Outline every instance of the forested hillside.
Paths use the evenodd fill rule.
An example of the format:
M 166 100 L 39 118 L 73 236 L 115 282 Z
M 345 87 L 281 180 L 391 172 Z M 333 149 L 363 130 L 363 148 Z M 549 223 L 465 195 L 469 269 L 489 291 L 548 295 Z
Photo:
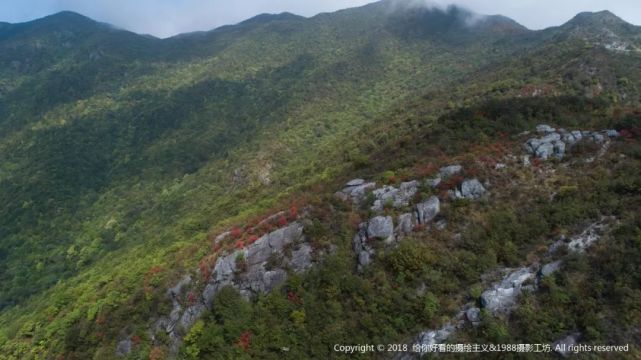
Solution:
M 0 359 L 325 358 L 354 358 L 332 352 L 332 344 L 409 342 L 420 330 L 443 326 L 465 300 L 478 298 L 490 272 L 543 260 L 542 244 L 556 236 L 569 235 L 607 215 L 617 219 L 611 233 L 612 246 L 567 259 L 562 274 L 546 282 L 511 315 L 487 318 L 483 325 L 459 331 L 456 336 L 467 341 L 505 343 L 552 342 L 569 333 L 580 332 L 584 342 L 634 344 L 630 359 L 639 354 L 639 227 L 640 166 L 641 30 L 609 13 L 583 13 L 559 27 L 534 32 L 503 16 L 479 16 L 458 7 L 442 9 L 400 5 L 395 1 L 385 1 L 306 19 L 292 14 L 261 15 L 236 25 L 163 39 L 135 34 L 68 12 L 21 24 L 0 24 L 0 347 Z M 396 247 L 378 251 L 370 267 L 361 272 L 351 241 L 361 222 L 373 217 L 373 194 L 358 205 L 334 195 L 350 179 L 361 178 L 392 186 L 433 175 L 440 167 L 462 163 L 466 176 L 487 179 L 490 197 L 482 201 L 448 200 L 464 179 L 450 178 L 437 187 L 417 190 L 417 201 L 436 196 L 443 204 L 439 217 L 448 224 L 442 232 L 426 223 Z M 155 332 L 154 323 L 178 305 L 195 304 L 223 256 L 249 247 L 262 236 L 299 221 L 314 256 L 313 265 L 298 268 L 295 259 L 282 266 L 288 278 L 269 291 L 247 300 L 233 287 L 223 287 L 203 311 L 179 332 Z M 524 133 L 543 123 L 572 130 L 617 131 L 604 152 L 591 143 L 568 146 L 568 158 L 522 165 Z M 180 301 L 167 295 L 187 275 L 198 279 Z M 380 205 L 389 216 L 397 215 L 389 204 Z M 505 163 L 508 172 L 496 173 L 496 163 Z M 375 353 L 358 355 L 364 358 L 393 356 Z M 260 220 L 285 210 L 267 224 Z M 230 230 L 229 236 L 217 241 L 216 236 Z

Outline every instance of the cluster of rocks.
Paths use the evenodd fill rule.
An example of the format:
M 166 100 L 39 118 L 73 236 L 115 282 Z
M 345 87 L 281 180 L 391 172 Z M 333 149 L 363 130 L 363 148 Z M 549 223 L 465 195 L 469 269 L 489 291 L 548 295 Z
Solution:
M 198 294 L 191 293 L 194 287 L 191 276 L 185 277 L 177 284 L 166 292 L 172 303 L 172 309 L 169 315 L 160 318 L 153 323 L 151 330 L 151 337 L 153 341 L 158 333 L 163 332 L 170 338 L 170 349 L 174 354 L 178 351 L 184 335 L 207 310 L 211 308 L 214 298 L 223 287 L 231 286 L 237 289 L 245 298 L 249 299 L 258 294 L 269 292 L 286 280 L 288 271 L 299 273 L 308 270 L 313 264 L 313 250 L 304 236 L 304 227 L 300 222 L 296 221 L 284 227 L 264 235 L 252 244 L 242 249 L 237 250 L 219 258 L 214 265 L 213 271 L 203 291 Z M 123 356 L 127 355 L 125 339 L 117 345 L 117 356 Z M 187 300 L 190 296 L 192 301 Z
M 439 329 L 424 331 L 417 336 L 415 343 L 428 349 L 433 346 L 444 343 L 450 335 L 467 324 L 478 326 L 481 322 L 481 308 L 494 316 L 509 314 L 517 304 L 518 296 L 525 291 L 536 291 L 542 278 L 549 276 L 560 270 L 564 261 L 560 259 L 540 266 L 523 267 L 516 269 L 503 269 L 506 274 L 500 281 L 493 284 L 480 295 L 479 302 L 482 307 L 478 307 L 473 303 L 465 304 L 457 315 L 449 322 Z M 556 253 L 561 247 L 565 246 L 569 253 L 582 253 L 590 246 L 600 239 L 608 225 L 607 221 L 614 221 L 610 218 L 604 218 L 599 222 L 592 224 L 579 234 L 568 239 L 559 240 L 550 247 L 550 254 Z M 578 335 L 573 334 L 560 341 L 565 343 L 576 342 Z M 400 354 L 399 359 L 412 359 L 411 355 L 405 354 Z
M 410 233 L 419 225 L 426 225 L 436 217 L 440 211 L 440 201 L 436 196 L 432 196 L 427 201 L 417 204 L 411 213 L 405 213 L 398 216 L 396 228 L 392 216 L 377 216 L 359 225 L 359 229 L 355 235 L 353 241 L 353 248 L 358 257 L 358 265 L 359 271 L 371 263 L 372 256 L 375 254 L 375 242 L 382 242 L 383 245 L 390 246 Z
M 440 201 L 438 197 L 432 195 L 428 200 L 411 206 L 421 186 L 436 187 L 444 180 L 462 172 L 463 168 L 459 165 L 451 165 L 441 168 L 436 176 L 422 181 L 416 180 L 401 183 L 398 187 L 392 186 L 384 186 L 376 189 L 376 182 L 367 182 L 362 179 L 355 179 L 348 182 L 342 190 L 336 193 L 338 197 L 346 201 L 351 201 L 356 204 L 362 204 L 365 199 L 371 196 L 373 201 L 370 210 L 376 213 L 382 213 L 386 207 L 401 209 L 411 207 L 411 211 L 400 214 L 396 220 L 396 226 L 392 216 L 377 216 L 360 224 L 358 230 L 353 239 L 353 247 L 358 259 L 358 269 L 361 270 L 371 263 L 372 258 L 376 251 L 376 242 L 380 242 L 385 246 L 391 246 L 416 229 L 423 228 L 433 221 L 440 211 Z M 478 199 L 488 192 L 478 179 L 466 179 L 455 189 L 450 191 L 450 198 L 469 199 Z M 436 223 L 436 229 L 443 230 L 448 222 L 443 220 Z
M 371 195 L 373 202 L 370 209 L 375 212 L 382 212 L 386 206 L 397 209 L 406 207 L 410 205 L 412 200 L 419 191 L 420 187 L 423 186 L 434 188 L 438 186 L 442 181 L 462 172 L 463 168 L 461 165 L 451 165 L 441 168 L 435 176 L 421 181 L 415 180 L 401 183 L 398 187 L 389 185 L 378 188 L 376 182 L 368 182 L 363 179 L 355 179 L 348 182 L 343 189 L 334 195 L 346 201 L 351 201 L 356 204 L 361 204 Z M 478 179 L 465 179 L 450 195 L 454 198 L 477 199 L 483 196 L 487 191 Z
M 588 140 L 600 144 L 605 143 L 607 138 L 619 137 L 619 133 L 615 130 L 606 130 L 598 132 L 588 131 L 568 131 L 564 129 L 556 129 L 548 125 L 538 125 L 536 130 L 540 137 L 529 139 L 524 145 L 526 151 L 530 154 L 540 159 L 545 160 L 549 159 L 553 157 L 560 160 L 565 157 L 567 148 L 582 140 Z

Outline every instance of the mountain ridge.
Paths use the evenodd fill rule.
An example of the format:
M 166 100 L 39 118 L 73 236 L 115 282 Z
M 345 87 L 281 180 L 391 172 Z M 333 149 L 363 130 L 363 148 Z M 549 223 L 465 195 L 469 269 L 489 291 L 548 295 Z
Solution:
M 490 15 L 478 14 L 457 5 L 450 5 L 444 8 L 419 6 L 407 7 L 395 6 L 393 1 L 381 1 L 359 7 L 351 8 L 337 11 L 336 13 L 369 7 L 381 9 L 388 13 L 416 10 L 443 12 L 462 12 L 468 16 L 479 18 L 471 23 L 480 20 L 509 23 L 516 28 L 522 28 L 529 31 L 544 31 L 551 28 L 567 26 L 606 24 L 629 25 L 639 27 L 624 20 L 608 10 L 596 11 L 587 11 L 579 13 L 572 18 L 561 24 L 538 30 L 532 30 L 520 24 L 511 18 L 501 15 Z M 287 12 L 279 13 L 265 13 L 254 16 L 234 24 L 222 25 L 211 29 L 177 34 L 164 38 L 158 38 L 151 35 L 134 33 L 140 36 L 151 36 L 156 39 L 163 40 L 186 36 L 193 34 L 214 32 L 221 29 L 243 25 L 279 21 L 309 20 L 332 13 L 320 13 L 311 17 L 307 17 Z M 77 12 L 66 10 L 39 18 L 23 22 L 12 23 L 6 22 L 0 22 L 4 26 L 13 26 L 27 24 L 32 25 L 53 20 L 57 21 L 72 20 L 72 21 L 106 25 L 116 30 L 131 32 L 127 29 L 123 29 L 110 24 L 97 21 Z

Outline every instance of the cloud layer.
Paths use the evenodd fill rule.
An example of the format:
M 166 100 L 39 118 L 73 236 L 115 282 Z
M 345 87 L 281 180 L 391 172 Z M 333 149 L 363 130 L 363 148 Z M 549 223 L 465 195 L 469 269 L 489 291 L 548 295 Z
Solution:
M 161 37 L 165 37 L 181 33 L 200 30 L 208 30 L 222 25 L 236 23 L 263 12 L 276 13 L 287 11 L 306 16 L 311 16 L 321 12 L 333 11 L 338 9 L 363 5 L 374 0 L 238 0 L 234 1 L 222 0 L 1 0 L 0 5 L 0 21 L 21 22 L 45 16 L 63 10 L 72 10 L 100 21 L 107 22 L 138 33 L 146 33 Z M 580 11 L 590 11 L 609 10 L 635 24 L 641 24 L 641 8 L 637 0 L 518 0 L 398 0 L 407 2 L 428 1 L 434 4 L 444 5 L 455 3 L 483 14 L 501 14 L 511 17 L 529 28 L 538 29 L 563 23 Z

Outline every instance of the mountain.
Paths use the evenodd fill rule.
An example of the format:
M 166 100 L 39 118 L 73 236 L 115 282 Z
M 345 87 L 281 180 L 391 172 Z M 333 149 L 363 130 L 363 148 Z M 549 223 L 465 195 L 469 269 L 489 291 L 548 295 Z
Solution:
M 424 330 L 441 327 L 503 271 L 552 259 L 565 262 L 563 274 L 537 285 L 541 293 L 523 297 L 516 317 L 483 315 L 484 325 L 459 331 L 462 340 L 480 343 L 548 343 L 579 331 L 583 342 L 633 344 L 632 356 L 638 355 L 638 240 L 639 168 L 640 29 L 607 12 L 581 14 L 559 27 L 534 32 L 503 16 L 481 16 L 459 7 L 435 8 L 385 1 L 307 18 L 289 14 L 261 15 L 235 25 L 163 39 L 134 34 L 68 11 L 23 24 L 0 25 L 0 359 L 206 358 L 329 358 L 334 344 L 404 342 Z M 408 208 L 436 198 L 442 205 L 429 223 L 409 224 L 418 230 L 400 244 L 374 245 L 369 269 L 361 268 L 367 255 L 359 255 L 353 238 L 378 216 L 383 234 Z M 583 131 L 590 140 L 573 146 L 562 130 L 547 133 L 567 146 L 568 157 L 544 162 L 539 155 L 550 146 L 558 152 L 561 144 L 548 142 L 523 166 L 525 132 L 542 123 Z M 606 217 L 612 230 L 592 253 L 565 258 L 540 250 L 561 236 L 569 237 Z M 354 178 L 377 182 L 355 203 L 341 200 L 344 183 Z M 481 199 L 455 197 L 474 177 L 489 194 Z M 458 164 L 464 169 L 444 177 L 435 189 L 424 182 L 442 167 Z M 236 270 L 236 290 L 220 287 L 221 267 Z M 395 196 L 378 199 L 377 194 L 402 188 L 414 192 L 394 206 Z M 601 129 L 622 134 L 599 146 Z M 419 179 L 422 186 L 401 185 Z M 250 251 L 262 261 L 249 262 Z

